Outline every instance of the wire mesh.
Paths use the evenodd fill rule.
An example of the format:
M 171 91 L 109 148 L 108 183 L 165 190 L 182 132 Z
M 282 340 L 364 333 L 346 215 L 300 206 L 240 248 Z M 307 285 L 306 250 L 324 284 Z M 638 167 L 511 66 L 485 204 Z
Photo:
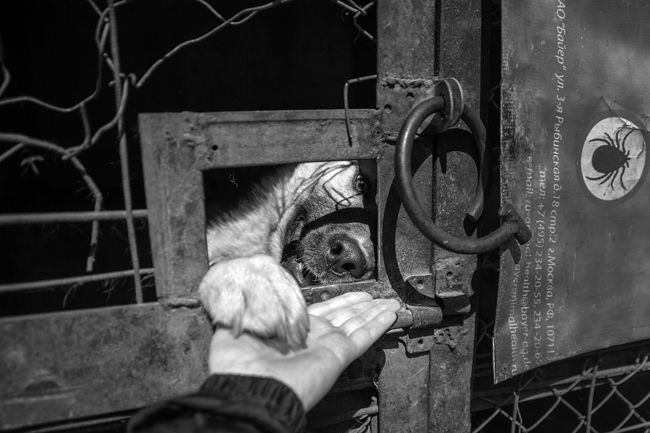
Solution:
M 21 189 L 30 176 L 58 180 L 56 170 L 67 173 L 75 190 L 63 191 L 74 196 L 53 207 L 43 196 L 32 195 L 13 207 L 2 200 L 12 194 L 0 194 L 0 238 L 11 229 L 20 249 L 33 249 L 32 239 L 52 236 L 59 262 L 84 261 L 61 272 L 55 264 L 27 263 L 25 273 L 3 274 L 8 260 L 0 254 L 0 316 L 17 316 L 77 308 L 105 307 L 109 298 L 87 301 L 99 292 L 125 292 L 130 298 L 122 304 L 141 303 L 154 300 L 151 291 L 153 272 L 147 229 L 148 219 L 157 217 L 144 207 L 144 179 L 138 159 L 140 155 L 136 115 L 141 111 L 185 111 L 183 104 L 166 104 L 164 100 L 183 79 L 174 76 L 174 65 L 190 59 L 201 62 L 197 50 L 228 29 L 233 33 L 257 20 L 290 3 L 309 3 L 286 0 L 264 2 L 255 0 L 221 2 L 204 0 L 178 1 L 176 5 L 186 17 L 197 18 L 170 30 L 168 39 L 156 32 L 161 28 L 152 22 L 155 46 L 135 49 L 140 36 L 132 22 L 142 15 L 169 18 L 170 2 L 159 3 L 146 0 L 81 0 L 63 5 L 35 0 L 26 0 L 24 10 L 35 13 L 37 23 L 47 21 L 48 10 L 57 9 L 56 16 L 67 15 L 71 20 L 58 23 L 62 34 L 59 47 L 65 51 L 74 51 L 78 45 L 89 44 L 77 57 L 93 51 L 90 67 L 73 56 L 48 56 L 46 60 L 37 58 L 43 50 L 39 38 L 57 39 L 44 31 L 35 38 L 16 39 L 21 25 L 13 25 L 13 34 L 2 25 L 9 15 L 0 5 L 0 28 L 9 50 L 0 49 L 0 192 L 3 187 Z M 336 42 L 361 41 L 374 59 L 372 14 L 375 1 L 322 0 L 320 8 L 333 11 L 326 19 L 338 19 L 345 30 Z M 369 431 L 371 422 L 376 422 L 377 402 L 362 400 L 369 393 L 367 385 L 351 401 L 359 401 L 360 405 L 347 407 L 346 412 L 323 419 L 313 431 L 331 431 L 333 424 L 351 424 L 355 431 Z M 24 78 L 25 64 L 16 66 L 16 50 L 34 51 L 24 57 L 34 65 L 33 75 L 51 75 L 58 61 L 64 76 L 50 80 L 32 80 L 62 87 L 48 92 Z M 339 90 L 335 92 L 339 108 L 351 106 L 347 85 L 366 80 L 349 78 L 374 72 L 355 67 L 339 70 L 336 88 L 344 91 L 344 101 Z M 66 90 L 72 76 L 93 75 L 83 83 L 93 82 L 89 90 L 81 85 Z M 83 241 L 75 250 L 67 243 L 62 228 L 76 232 Z M 71 425 L 58 423 L 51 430 L 94 425 L 102 420 L 79 420 Z M 232 110 L 227 103 L 217 100 L 196 111 Z M 73 132 L 59 134 L 48 126 L 62 118 Z M 243 103 L 235 109 L 253 110 L 275 108 Z M 107 251 L 125 257 L 107 265 Z M 73 305 L 72 298 L 81 297 L 80 292 L 86 292 L 82 306 Z M 187 69 L 183 74 L 198 82 L 197 71 Z M 147 54 L 140 62 L 133 62 L 134 54 Z M 247 95 L 256 93 L 251 83 L 247 83 Z M 44 177 L 47 163 L 55 173 Z M 205 74 L 203 80 L 207 87 L 213 78 Z M 296 25 L 297 31 L 314 31 L 300 25 Z M 169 93 L 159 92 L 165 80 Z M 138 32 L 147 33 L 147 27 L 138 25 Z M 234 56 L 245 57 L 250 53 L 239 53 L 234 50 Z M 103 329 L 89 329 L 90 333 L 103 333 Z M 42 275 L 54 270 L 57 277 Z M 195 308 L 197 304 L 173 306 Z M 39 117 L 24 121 L 35 112 Z M 239 32 L 238 38 L 253 38 Z M 69 41 L 72 36 L 86 41 Z M 290 18 L 277 20 L 280 26 Z M 232 88 L 231 81 L 221 84 Z M 106 154 L 116 160 L 104 160 Z
M 129 43 L 119 35 L 118 11 L 135 2 L 127 0 L 101 2 L 94 0 L 86 0 L 69 8 L 89 8 L 94 14 L 94 30 L 88 37 L 94 45 L 95 77 L 93 88 L 76 102 L 65 104 L 48 101 L 29 94 L 16 94 L 20 89 L 20 77 L 16 77 L 18 86 L 14 92 L 10 60 L 4 56 L 0 45 L 0 110 L 13 110 L 32 105 L 50 113 L 52 117 L 60 115 L 76 118 L 83 135 L 81 142 L 71 143 L 49 139 L 47 131 L 39 131 L 36 126 L 28 133 L 16 133 L 10 127 L 0 128 L 0 165 L 16 164 L 38 175 L 40 163 L 46 154 L 54 155 L 59 161 L 68 163 L 77 172 L 90 196 L 91 211 L 72 210 L 60 212 L 14 213 L 0 215 L 0 226 L 13 227 L 35 224 L 57 224 L 91 222 L 84 274 L 70 277 L 6 283 L 0 283 L 0 293 L 34 290 L 66 285 L 75 285 L 127 276 L 132 277 L 136 304 L 144 301 L 142 278 L 152 275 L 152 268 L 142 268 L 136 229 L 137 219 L 147 221 L 146 209 L 133 209 L 133 191 L 134 173 L 129 159 L 134 140 L 129 138 L 126 114 L 141 90 L 147 86 L 163 65 L 176 59 L 191 47 L 196 46 L 228 28 L 249 23 L 260 13 L 286 5 L 294 0 L 284 0 L 264 2 L 226 14 L 219 11 L 224 5 L 216 6 L 205 0 L 191 1 L 214 19 L 213 23 L 206 31 L 178 42 L 156 59 L 139 74 L 124 68 L 122 50 L 129 50 Z M 88 170 L 81 159 L 100 146 L 116 146 L 119 153 L 119 166 L 123 208 L 118 210 L 105 210 L 104 193 L 98 185 L 95 174 Z M 125 222 L 129 257 L 131 269 L 110 272 L 96 273 L 97 252 L 100 245 L 100 221 L 119 220 Z M 374 5 L 374 1 L 359 3 L 353 0 L 330 0 L 331 5 L 340 9 L 342 14 L 358 32 L 357 36 L 374 42 L 374 36 L 360 24 Z M 105 104 L 106 95 L 112 89 L 114 102 L 111 116 L 97 125 L 97 116 L 93 111 L 100 104 Z M 120 19 L 128 20 L 128 10 L 120 14 Z M 142 179 L 135 179 L 136 187 L 141 187 Z M 345 89 L 345 108 L 348 103 L 346 82 Z M 8 91 L 16 96 L 4 96 Z
M 472 407 L 473 415 L 473 433 L 498 431 L 525 432 L 539 431 L 611 433 L 618 432 L 650 432 L 650 361 L 647 354 L 648 344 L 643 342 L 631 346 L 606 350 L 539 368 L 521 376 L 497 385 L 492 384 L 492 357 L 489 351 L 492 341 L 492 324 L 479 321 Z

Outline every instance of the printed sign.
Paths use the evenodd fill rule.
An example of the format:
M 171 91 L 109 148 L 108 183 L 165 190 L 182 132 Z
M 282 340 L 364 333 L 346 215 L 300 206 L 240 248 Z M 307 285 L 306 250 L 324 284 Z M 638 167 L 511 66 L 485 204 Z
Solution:
M 513 203 L 534 233 L 530 243 L 502 255 L 499 292 L 494 339 L 494 375 L 496 383 L 549 362 L 612 346 L 650 338 L 650 182 L 647 178 L 650 112 L 650 1 L 553 0 L 535 1 L 503 0 L 502 141 L 502 199 Z

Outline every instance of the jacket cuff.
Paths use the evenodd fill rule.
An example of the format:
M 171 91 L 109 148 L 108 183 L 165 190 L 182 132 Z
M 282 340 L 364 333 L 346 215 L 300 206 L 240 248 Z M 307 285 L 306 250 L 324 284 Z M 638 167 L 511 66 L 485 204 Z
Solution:
M 127 432 L 140 432 L 176 431 L 174 426 L 181 426 L 176 430 L 199 431 L 212 431 L 211 427 L 221 431 L 225 425 L 232 426 L 253 425 L 257 430 L 272 433 L 302 433 L 306 427 L 305 411 L 301 401 L 288 386 L 274 379 L 256 376 L 232 375 L 213 375 L 208 378 L 197 393 L 154 404 L 140 411 L 132 417 L 127 428 Z
M 305 411 L 302 403 L 292 389 L 280 381 L 268 377 L 237 375 L 212 375 L 207 379 L 199 390 L 198 395 L 212 396 L 224 401 L 229 401 L 228 407 L 223 407 L 224 411 L 230 415 L 251 420 L 268 428 L 272 431 L 303 432 L 306 427 L 306 420 Z

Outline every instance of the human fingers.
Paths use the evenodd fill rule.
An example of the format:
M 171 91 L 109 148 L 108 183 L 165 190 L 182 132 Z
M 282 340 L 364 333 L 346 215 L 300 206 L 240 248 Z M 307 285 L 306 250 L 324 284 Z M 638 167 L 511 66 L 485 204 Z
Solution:
M 358 314 L 352 315 L 344 322 L 340 326 L 341 330 L 349 337 L 359 330 L 367 330 L 370 338 L 377 339 L 390 327 L 397 318 L 396 312 L 400 307 L 399 302 L 394 299 L 374 299 L 365 310 L 359 312 Z M 382 314 L 386 311 L 386 315 Z M 388 320 L 392 317 L 392 321 Z
M 368 301 L 372 299 L 371 295 L 365 292 L 349 292 L 342 295 L 334 297 L 325 301 L 313 304 L 308 307 L 308 313 L 315 316 L 323 316 L 335 310 L 361 302 Z
M 380 300 L 374 300 L 372 304 L 362 313 L 351 317 L 334 330 L 337 330 L 331 333 L 332 328 L 321 336 L 320 343 L 335 355 L 339 361 L 342 369 L 353 360 L 362 355 L 370 346 L 374 342 L 379 339 L 396 319 L 396 311 L 399 307 L 398 301 Z
M 370 308 L 374 305 L 372 300 L 368 300 L 351 305 L 342 307 L 334 310 L 330 311 L 321 317 L 329 321 L 333 326 L 338 327 L 354 316 L 363 314 Z
M 364 323 L 359 326 L 354 327 L 348 335 L 352 347 L 356 352 L 350 354 L 351 359 L 355 359 L 368 350 L 371 345 L 375 342 L 387 331 L 397 318 L 396 312 L 392 309 L 380 308 L 374 308 L 367 317 Z
M 323 336 L 331 343 L 332 336 L 331 332 L 335 329 L 337 334 L 346 339 L 353 332 L 358 328 L 366 325 L 369 319 L 375 316 L 377 311 L 385 309 L 392 312 L 398 311 L 401 305 L 397 300 L 391 299 L 372 299 L 369 301 L 364 301 L 356 304 L 345 306 L 333 311 L 329 311 L 322 316 L 310 315 L 310 339 L 313 341 L 319 341 Z M 337 341 L 333 344 L 338 345 L 338 339 Z

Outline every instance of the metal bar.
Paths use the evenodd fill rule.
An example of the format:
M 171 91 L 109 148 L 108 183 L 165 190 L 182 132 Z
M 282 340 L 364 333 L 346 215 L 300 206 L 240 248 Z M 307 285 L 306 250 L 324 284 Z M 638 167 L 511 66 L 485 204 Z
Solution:
M 512 407 L 512 419 L 517 421 L 519 409 L 519 394 L 518 390 L 517 390 L 513 392 L 514 396 L 514 401 Z M 515 433 L 516 422 L 512 422 L 514 423 L 511 423 L 511 428 L 510 433 Z
M 123 210 L 115 210 L 113 211 L 103 211 L 95 212 L 91 211 L 85 212 L 68 212 L 46 213 L 8 214 L 0 215 L 0 226 L 22 225 L 33 224 L 62 223 L 90 222 L 97 221 L 118 220 L 127 218 L 127 212 Z M 148 214 L 146 209 L 134 209 L 132 214 L 133 218 L 140 219 L 147 218 Z
M 0 142 L 13 142 L 48 150 L 59 154 L 64 158 L 67 154 L 67 150 L 58 145 L 48 141 L 27 136 L 22 134 L 10 133 L 0 133 Z M 85 167 L 77 157 L 72 156 L 68 159 L 80 174 L 94 198 L 94 211 L 99 212 L 102 206 L 103 198 L 102 194 L 91 176 L 87 172 Z M 86 272 L 92 271 L 94 263 L 97 246 L 98 232 L 98 223 L 94 220 L 91 230 L 91 234 L 89 254 L 87 259 Z
M 413 356 L 406 356 L 404 346 L 397 343 L 391 344 L 388 337 L 383 340 L 387 343 L 383 350 L 386 361 L 380 372 L 378 385 L 379 401 L 379 428 L 381 433 L 415 433 L 426 432 L 428 401 L 428 374 L 429 358 L 424 354 Z
M 324 301 L 333 297 L 341 295 L 348 292 L 357 291 L 364 291 L 372 295 L 374 298 L 394 296 L 394 292 L 387 290 L 384 284 L 375 280 L 360 281 L 345 283 L 317 286 L 312 286 L 301 288 L 302 292 L 307 304 Z
M 25 282 L 5 284 L 0 285 L 0 294 L 19 291 L 50 288 L 56 286 L 77 284 L 81 284 L 112 279 L 128 277 L 133 277 L 139 280 L 141 275 L 153 274 L 154 268 L 140 268 L 136 274 L 136 270 L 119 271 L 73 277 Z
M 350 130 L 350 112 L 349 105 L 349 84 L 355 84 L 375 79 L 378 78 L 376 74 L 373 75 L 365 76 L 348 80 L 344 85 L 344 90 L 343 94 L 344 102 L 344 110 L 345 114 L 346 130 L 350 146 L 352 146 L 352 136 Z
M 471 392 L 475 329 L 475 313 L 456 323 L 443 329 L 444 333 L 458 338 L 442 344 L 437 344 L 431 349 L 429 432 L 471 432 Z M 480 99 L 481 23 L 481 0 L 457 0 L 452 2 L 440 1 L 435 4 L 437 17 L 435 56 L 431 67 L 440 78 L 454 77 L 462 85 L 465 105 L 477 111 Z M 434 219 L 440 228 L 455 236 L 466 236 L 462 221 L 476 187 L 478 170 L 472 155 L 475 149 L 474 139 L 468 132 L 455 128 L 436 135 L 434 162 Z M 436 246 L 434 250 L 435 290 L 437 296 L 459 293 L 469 296 L 473 293 L 472 281 L 476 266 L 476 256 L 452 253 Z
M 132 198 L 130 180 L 129 166 L 128 147 L 124 130 L 124 119 L 120 115 L 118 119 L 119 152 L 123 195 L 124 195 L 124 204 L 127 215 L 126 221 L 129 244 L 130 255 L 134 271 L 134 282 L 136 301 L 139 304 L 143 302 L 143 296 L 142 285 L 139 276 L 139 270 L 140 266 L 132 212 Z M 124 101 L 121 99 L 127 97 L 126 88 L 123 95 L 121 89 L 122 79 L 121 75 L 118 40 L 116 14 L 113 0 L 109 0 L 110 45 L 112 61 L 114 66 L 113 71 L 114 79 L 115 103 L 117 112 L 119 113 Z M 123 83 L 127 85 L 128 81 Z
M 381 117 L 380 129 L 374 134 L 384 146 L 384 157 L 378 160 L 378 204 L 382 219 L 378 236 L 378 249 L 381 266 L 378 270 L 378 279 L 388 282 L 404 302 L 418 304 L 421 299 L 433 296 L 433 289 L 430 284 L 417 291 L 407 281 L 411 276 L 432 274 L 432 244 L 413 226 L 401 204 L 394 179 L 393 148 L 391 141 L 397 134 L 406 115 L 414 103 L 429 96 L 434 77 L 434 62 L 436 17 L 435 10 L 436 0 L 382 0 L 377 3 L 377 102 Z M 385 364 L 380 372 L 378 388 L 379 419 L 378 424 L 380 433 L 416 433 L 428 431 L 430 374 L 430 357 L 425 353 L 407 356 L 404 345 L 384 347 Z M 415 170 L 414 181 L 423 201 L 423 206 L 430 210 L 432 206 L 431 184 L 432 186 L 431 147 L 419 146 L 414 150 Z M 431 335 L 422 335 L 422 341 L 432 339 Z M 438 384 L 433 384 L 432 390 L 437 390 Z M 408 335 L 403 339 L 408 342 Z
M 598 365 L 595 365 L 594 369 L 592 373 L 592 377 L 589 389 L 588 405 L 587 410 L 586 429 L 586 433 L 590 433 L 591 429 L 593 410 L 594 395 L 595 391 L 597 374 L 598 369 Z

